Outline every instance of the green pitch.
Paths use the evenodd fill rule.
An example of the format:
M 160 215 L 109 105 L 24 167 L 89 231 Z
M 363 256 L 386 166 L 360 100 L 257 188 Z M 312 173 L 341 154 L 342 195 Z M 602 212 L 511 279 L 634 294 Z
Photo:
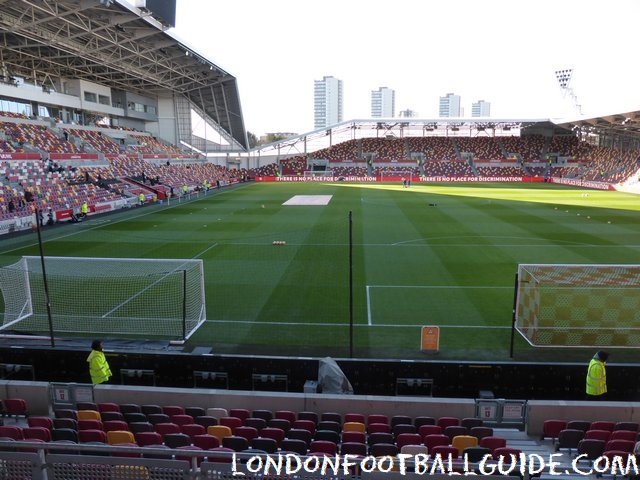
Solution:
M 196 258 L 204 260 L 207 320 L 184 347 L 211 346 L 215 353 L 243 353 L 289 355 L 321 355 L 390 358 L 420 358 L 496 360 L 509 361 L 515 274 L 519 263 L 640 263 L 640 202 L 637 196 L 614 192 L 586 190 L 543 184 L 413 184 L 409 189 L 397 184 L 306 183 L 268 184 L 242 184 L 189 201 L 133 209 L 79 223 L 42 229 L 45 256 L 172 258 Z M 591 349 L 534 349 L 516 334 L 513 360 L 584 360 L 592 355 Z M 40 255 L 35 233 L 0 240 L 0 263 L 7 266 L 25 255 Z M 440 326 L 440 351 L 436 355 L 420 352 L 420 328 L 425 325 Z M 635 350 L 619 350 L 615 362 L 637 361 L 640 356 Z M 302 203 L 329 196 L 328 204 L 288 204 L 296 195 L 305 196 Z M 140 338 L 152 337 L 153 325 L 149 325 Z

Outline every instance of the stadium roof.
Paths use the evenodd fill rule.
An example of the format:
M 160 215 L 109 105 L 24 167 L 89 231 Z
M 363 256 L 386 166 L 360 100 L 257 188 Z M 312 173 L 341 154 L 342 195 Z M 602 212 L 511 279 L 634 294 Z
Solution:
M 334 125 L 258 147 L 251 152 L 266 158 L 272 156 L 278 158 L 288 156 L 305 155 L 344 141 L 370 137 L 403 138 L 415 136 L 440 136 L 463 137 L 488 136 L 512 136 L 530 133 L 561 134 L 587 134 L 618 139 L 623 138 L 632 139 L 634 145 L 640 144 L 640 111 L 589 118 L 581 117 L 575 119 L 525 118 L 454 118 L 442 117 L 430 119 L 408 118 L 388 118 L 356 119 L 343 122 Z
M 486 118 L 453 118 L 447 117 L 427 119 L 417 118 L 397 118 L 375 118 L 350 120 L 258 147 L 251 152 L 264 157 L 276 156 L 277 157 L 303 155 L 349 140 L 372 137 L 395 138 L 438 136 L 467 137 L 478 136 L 513 136 L 532 128 L 555 130 L 556 126 L 550 119 Z
M 46 86 L 51 78 L 79 79 L 146 96 L 160 96 L 183 95 L 228 137 L 229 142 L 247 150 L 248 145 L 237 87 L 236 78 L 175 37 L 171 32 L 169 25 L 144 7 L 139 8 L 123 0 L 0 0 L 0 63 L 2 74 L 27 78 Z
M 144 0 L 0 0 L 0 76 L 14 75 L 30 79 L 36 84 L 46 86 L 54 77 L 86 80 L 112 88 L 147 96 L 183 96 L 227 138 L 233 151 L 248 150 L 248 142 L 242 114 L 236 78 L 179 39 L 165 21 L 143 6 Z M 299 142 L 305 145 L 294 151 L 309 151 L 308 140 L 329 136 L 335 141 L 341 134 L 355 138 L 355 129 L 368 132 L 373 136 L 384 134 L 399 136 L 430 132 L 430 123 L 434 128 L 432 135 L 450 131 L 459 123 L 460 129 L 478 131 L 476 127 L 486 126 L 488 132 L 503 131 L 512 124 L 523 131 L 540 126 L 607 136 L 640 139 L 640 111 L 631 111 L 587 118 L 581 117 L 570 119 L 420 119 L 406 118 L 353 120 L 284 140 L 284 146 Z M 282 150 L 282 142 L 257 148 L 258 155 L 272 149 Z
M 564 119 L 557 122 L 557 124 L 570 130 L 579 129 L 589 131 L 600 134 L 605 134 L 632 137 L 636 139 L 640 138 L 640 111 L 629 111 L 631 112 L 617 113 L 608 115 L 589 117 L 591 118 L 580 117 L 569 119 Z

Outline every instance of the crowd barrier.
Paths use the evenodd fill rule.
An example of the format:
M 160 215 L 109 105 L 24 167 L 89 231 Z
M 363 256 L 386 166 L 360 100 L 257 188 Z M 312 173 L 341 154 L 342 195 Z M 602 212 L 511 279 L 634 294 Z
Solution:
M 266 455 L 262 453 L 207 451 L 145 447 L 129 447 L 101 445 L 41 443 L 36 446 L 31 442 L 0 440 L 0 478 L 27 480 L 97 480 L 129 479 L 142 480 L 160 479 L 164 480 L 205 479 L 226 480 L 241 477 L 245 480 L 263 480 L 267 478 L 285 480 L 380 480 L 415 479 L 427 476 L 433 480 L 444 480 L 452 475 L 467 475 L 482 471 L 479 462 L 443 458 L 427 459 L 423 457 L 406 455 L 403 459 L 391 456 L 379 458 L 370 457 L 360 458 L 356 455 L 316 456 L 302 456 L 290 453 Z M 501 475 L 502 480 L 523 480 L 521 475 Z M 498 463 L 491 460 L 486 465 Z

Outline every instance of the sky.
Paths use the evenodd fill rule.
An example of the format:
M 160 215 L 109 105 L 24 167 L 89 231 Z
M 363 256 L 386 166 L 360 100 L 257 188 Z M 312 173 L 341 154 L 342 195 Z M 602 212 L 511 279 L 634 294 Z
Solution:
M 176 25 L 173 34 L 200 54 L 236 78 L 246 130 L 258 136 L 275 132 L 307 133 L 313 130 L 313 82 L 330 75 L 343 81 L 343 121 L 371 118 L 371 91 L 385 86 L 396 91 L 396 117 L 400 111 L 410 109 L 421 119 L 437 118 L 439 98 L 449 93 L 460 95 L 464 116 L 471 117 L 471 104 L 481 99 L 491 103 L 491 118 L 575 118 L 580 112 L 587 117 L 640 110 L 640 63 L 637 59 L 637 25 L 640 14 L 640 0 L 538 0 L 534 2 L 517 0 L 225 0 L 177 0 Z M 555 71 L 572 69 L 569 89 L 561 89 Z

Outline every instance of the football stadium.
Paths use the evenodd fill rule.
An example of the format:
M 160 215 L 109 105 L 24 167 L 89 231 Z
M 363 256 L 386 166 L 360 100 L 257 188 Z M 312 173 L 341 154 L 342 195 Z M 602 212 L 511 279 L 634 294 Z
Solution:
M 176 1 L 72 0 L 3 0 L 0 18 L 0 184 L 0 372 L 1 376 L 0 477 L 10 479 L 221 479 L 239 475 L 268 478 L 401 478 L 406 475 L 499 474 L 512 478 L 553 477 L 558 464 L 567 476 L 637 475 L 634 447 L 639 435 L 640 247 L 640 112 L 614 112 L 605 116 L 559 120 L 540 118 L 441 118 L 355 119 L 250 149 L 235 77 L 172 35 Z M 590 362 L 608 360 L 604 392 L 589 396 Z M 108 367 L 106 383 L 89 374 L 87 355 L 102 348 Z M 203 121 L 213 133 L 204 138 L 193 127 Z

